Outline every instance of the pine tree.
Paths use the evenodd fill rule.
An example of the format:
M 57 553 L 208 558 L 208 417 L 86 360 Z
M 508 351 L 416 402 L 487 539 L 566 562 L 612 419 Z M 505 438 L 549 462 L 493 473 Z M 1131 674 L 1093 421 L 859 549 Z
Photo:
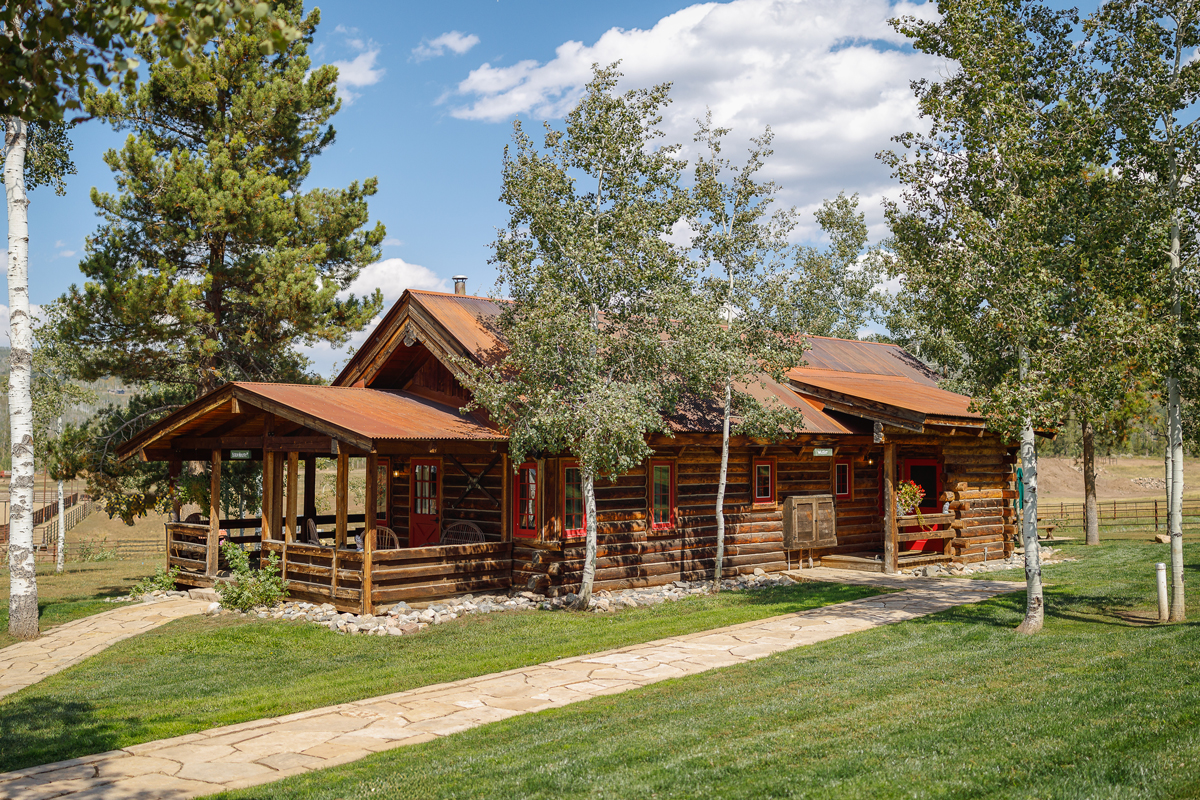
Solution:
M 376 259 L 385 233 L 381 223 L 368 230 L 367 198 L 377 191 L 374 178 L 342 189 L 302 189 L 313 159 L 335 140 L 329 121 L 338 109 L 335 66 L 312 68 L 307 50 L 320 17 L 317 9 L 304 16 L 301 1 L 289 0 L 274 7 L 279 20 L 302 31 L 300 37 L 273 55 L 262 54 L 260 45 L 277 23 L 228 24 L 204 53 L 183 64 L 175 63 L 168 48 L 148 42 L 139 52 L 152 63 L 142 85 L 86 98 L 89 111 L 131 134 L 122 150 L 104 156 L 116 176 L 119 194 L 91 193 L 104 224 L 89 240 L 81 269 L 88 282 L 67 292 L 65 330 L 80 346 L 80 378 L 118 376 L 127 381 L 186 386 L 201 395 L 230 380 L 303 381 L 306 364 L 295 345 L 323 341 L 338 345 L 370 322 L 382 305 L 380 292 L 365 298 L 341 296 L 365 265 Z

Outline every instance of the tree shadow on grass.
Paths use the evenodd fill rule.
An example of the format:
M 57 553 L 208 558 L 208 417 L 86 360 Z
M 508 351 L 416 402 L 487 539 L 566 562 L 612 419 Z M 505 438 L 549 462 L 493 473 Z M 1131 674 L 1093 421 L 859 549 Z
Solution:
M 129 745 L 148 730 L 141 719 L 133 716 L 117 717 L 100 717 L 91 703 L 81 700 L 62 700 L 36 696 L 24 697 L 19 693 L 0 701 L 0 773 L 44 764 L 88 754 L 105 752 Z

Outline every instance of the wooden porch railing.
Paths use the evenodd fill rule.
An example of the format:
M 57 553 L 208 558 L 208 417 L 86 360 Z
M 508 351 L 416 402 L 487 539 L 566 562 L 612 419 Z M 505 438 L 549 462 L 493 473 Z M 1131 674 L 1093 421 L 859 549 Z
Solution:
M 261 546 L 252 565 L 272 553 L 278 554 L 291 597 L 317 603 L 331 603 L 340 609 L 363 612 L 402 600 L 425 600 L 469 592 L 507 590 L 512 584 L 512 543 L 506 542 L 368 551 L 271 540 L 262 543 L 260 535 L 226 536 L 227 541 Z M 179 583 L 196 586 L 212 586 L 218 573 L 229 568 L 225 559 L 218 551 L 212 528 L 206 523 L 171 523 L 166 524 L 168 564 L 180 568 Z M 227 530 L 260 527 L 260 520 L 223 520 L 220 525 Z M 334 518 L 316 517 L 318 524 L 329 524 Z

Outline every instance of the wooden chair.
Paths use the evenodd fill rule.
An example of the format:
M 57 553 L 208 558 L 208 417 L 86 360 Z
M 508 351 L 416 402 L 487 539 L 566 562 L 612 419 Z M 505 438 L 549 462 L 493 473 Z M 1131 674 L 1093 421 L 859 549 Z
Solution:
M 444 530 L 439 541 L 439 545 L 460 545 L 485 543 L 485 538 L 481 530 L 475 523 L 467 521 L 457 521 L 448 525 Z
M 304 543 L 322 547 L 317 526 L 314 519 L 308 517 L 303 527 L 303 534 L 300 540 Z
M 380 526 L 375 528 L 375 550 L 389 550 L 400 549 L 399 539 L 396 533 L 389 528 Z

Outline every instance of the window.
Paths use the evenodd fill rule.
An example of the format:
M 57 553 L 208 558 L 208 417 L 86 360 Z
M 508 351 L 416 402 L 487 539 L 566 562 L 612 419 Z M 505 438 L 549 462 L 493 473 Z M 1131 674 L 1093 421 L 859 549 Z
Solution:
M 849 497 L 852 493 L 852 472 L 850 462 L 839 462 L 835 464 L 835 495 L 838 497 Z
M 582 473 L 577 464 L 568 462 L 564 467 L 563 476 L 564 495 L 563 500 L 563 513 L 564 537 L 577 537 L 586 535 L 586 517 L 582 487 Z
M 536 538 L 538 533 L 537 494 L 537 486 L 538 480 L 536 463 L 531 462 L 521 465 L 518 469 L 514 485 L 514 535 L 523 538 Z
M 650 529 L 668 529 L 674 527 L 675 478 L 675 467 L 673 462 L 658 462 L 652 461 L 650 465 L 650 480 L 651 484 L 650 503 Z
M 924 489 L 924 494 L 920 508 L 925 511 L 935 511 L 940 510 L 941 504 L 940 498 L 941 492 L 940 467 L 936 460 L 928 459 L 913 459 L 905 461 L 905 478 L 912 481 Z
M 377 463 L 377 489 L 376 493 L 377 511 L 376 515 L 377 524 L 390 528 L 389 520 L 390 490 L 390 464 L 388 459 L 379 459 Z
M 776 491 L 775 464 L 773 460 L 755 459 L 753 463 L 753 487 L 755 503 L 776 503 Z

